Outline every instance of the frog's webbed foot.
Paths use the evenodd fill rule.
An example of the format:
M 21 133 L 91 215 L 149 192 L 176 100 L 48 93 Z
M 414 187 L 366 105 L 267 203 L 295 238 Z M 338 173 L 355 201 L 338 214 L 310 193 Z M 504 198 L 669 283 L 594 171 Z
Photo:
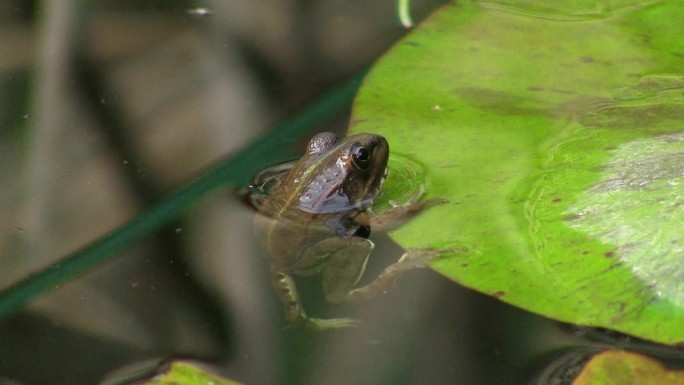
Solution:
M 316 331 L 323 331 L 330 330 L 341 329 L 358 326 L 360 322 L 358 320 L 347 318 L 326 319 L 312 318 L 302 318 L 298 322 L 291 324 L 291 327 L 301 327 L 307 330 Z

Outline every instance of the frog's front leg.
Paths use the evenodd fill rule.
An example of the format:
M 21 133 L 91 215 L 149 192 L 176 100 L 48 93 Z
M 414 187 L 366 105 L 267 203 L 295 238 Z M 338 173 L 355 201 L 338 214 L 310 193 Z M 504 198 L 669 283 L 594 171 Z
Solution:
M 369 216 L 366 220 L 367 224 L 372 228 L 376 230 L 380 230 L 386 232 L 396 229 L 424 210 L 434 206 L 448 203 L 448 200 L 440 198 L 434 198 L 423 200 L 420 198 L 426 193 L 422 185 L 410 200 L 403 204 L 399 204 L 393 200 L 389 202 L 392 207 L 388 210 L 376 216 Z M 359 220 L 360 223 L 366 223 Z

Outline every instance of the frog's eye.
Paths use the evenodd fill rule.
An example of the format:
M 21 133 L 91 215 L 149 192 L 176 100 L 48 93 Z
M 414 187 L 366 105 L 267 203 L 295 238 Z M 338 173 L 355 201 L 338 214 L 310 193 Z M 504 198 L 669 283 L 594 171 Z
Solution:
M 365 168 L 368 166 L 370 158 L 370 154 L 369 150 L 365 147 L 359 144 L 355 144 L 351 150 L 352 157 L 355 164 L 360 168 Z

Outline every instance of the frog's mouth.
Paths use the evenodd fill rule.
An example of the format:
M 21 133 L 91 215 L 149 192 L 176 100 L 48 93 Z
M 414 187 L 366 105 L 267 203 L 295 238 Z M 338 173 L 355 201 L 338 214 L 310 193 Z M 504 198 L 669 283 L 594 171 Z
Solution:
M 382 187 L 382 184 L 383 186 L 386 179 L 389 175 L 389 167 L 385 167 L 385 169 L 382 177 L 379 183 L 379 186 Z
M 368 146 L 372 148 L 372 163 L 369 167 L 367 176 L 366 185 L 372 191 L 366 191 L 372 195 L 376 195 L 377 194 L 389 173 L 387 163 L 388 165 L 389 151 L 389 146 L 387 142 L 383 137 L 375 136 Z
M 370 207 L 382 188 L 389 173 L 389 168 L 386 166 L 378 179 L 376 179 L 376 182 L 368 184 L 366 188 L 371 187 L 370 189 L 367 189 L 363 199 L 358 202 L 354 206 L 361 207 Z

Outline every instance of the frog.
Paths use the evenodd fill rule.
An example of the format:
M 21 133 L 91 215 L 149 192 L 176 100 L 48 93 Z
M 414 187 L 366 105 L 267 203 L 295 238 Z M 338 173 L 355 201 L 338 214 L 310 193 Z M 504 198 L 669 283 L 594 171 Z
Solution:
M 439 253 L 430 249 L 407 250 L 396 262 L 386 267 L 371 283 L 357 287 L 375 245 L 369 238 L 371 228 L 378 227 L 386 231 L 397 226 L 430 206 L 447 203 L 443 198 L 420 199 L 424 192 L 423 187 L 405 204 L 390 201 L 391 208 L 377 216 L 371 208 L 388 174 L 389 144 L 383 136 L 375 134 L 357 134 L 342 138 L 331 132 L 322 132 L 310 139 L 305 153 L 277 183 L 259 205 L 254 227 L 268 260 L 272 284 L 285 310 L 285 317 L 289 325 L 301 326 L 313 330 L 339 329 L 358 325 L 358 320 L 347 318 L 322 319 L 309 317 L 302 306 L 297 291 L 295 277 L 320 276 L 325 300 L 334 304 L 354 302 L 371 298 L 384 290 L 386 286 L 405 271 L 424 266 Z

